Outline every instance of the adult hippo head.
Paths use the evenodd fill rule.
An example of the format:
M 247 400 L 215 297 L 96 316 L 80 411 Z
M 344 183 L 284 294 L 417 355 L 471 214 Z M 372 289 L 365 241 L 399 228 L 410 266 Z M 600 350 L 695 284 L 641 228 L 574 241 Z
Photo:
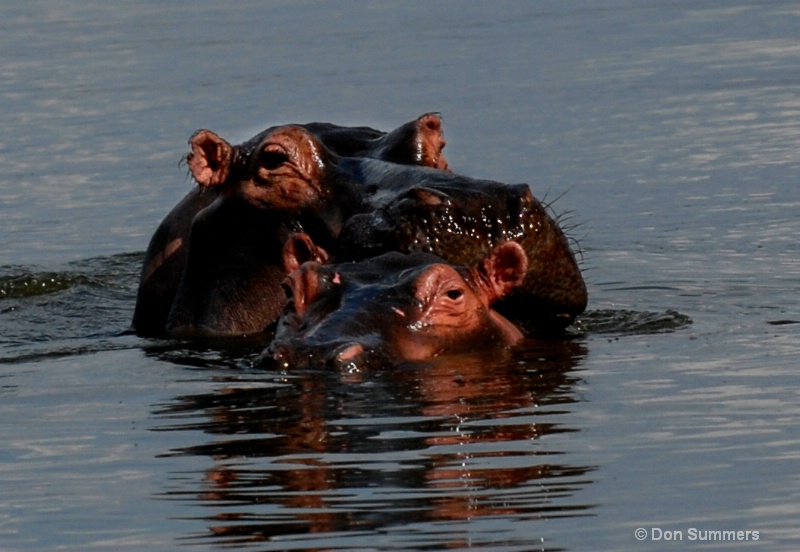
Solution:
M 197 185 L 168 214 L 154 233 L 146 252 L 140 280 L 132 326 L 139 335 L 163 336 L 187 264 L 190 236 L 196 217 L 227 191 L 244 196 L 243 184 L 254 183 L 266 175 L 277 151 L 286 146 L 297 152 L 301 144 L 276 144 L 276 134 L 286 137 L 279 127 L 271 127 L 243 143 L 234 146 L 210 130 L 198 130 L 189 141 L 191 151 L 185 158 Z M 442 151 L 445 145 L 440 116 L 430 112 L 387 133 L 368 127 L 347 127 L 326 123 L 311 123 L 295 126 L 295 138 L 298 129 L 302 129 L 306 144 L 311 139 L 335 155 L 374 158 L 398 163 L 417 164 L 443 169 L 448 167 Z M 191 299 L 182 299 L 171 327 L 205 324 L 218 333 L 237 333 L 256 330 L 262 323 L 259 311 L 249 316 L 233 305 L 242 299 L 211 297 L 212 309 L 218 309 L 216 316 L 191 313 L 193 309 L 187 301 L 201 301 L 202 289 L 195 292 L 188 288 Z M 237 224 L 237 207 L 232 205 L 201 217 L 200 226 L 211 227 L 211 232 L 220 236 L 216 246 L 235 249 L 235 242 L 223 244 L 222 239 L 238 240 L 233 231 L 220 228 L 220 224 L 238 226 L 240 235 L 250 230 L 258 232 L 261 223 L 246 213 L 242 216 L 243 224 Z M 281 303 L 274 307 L 257 306 L 256 310 L 269 313 L 266 318 L 277 316 Z M 244 243 L 244 250 L 260 249 Z M 247 292 L 247 284 L 233 294 Z M 219 263 L 226 263 L 226 255 L 218 257 Z M 190 282 L 187 286 L 196 288 L 202 284 Z M 208 262 L 214 262 L 213 254 L 208 254 Z M 207 285 L 215 285 L 212 276 Z M 249 275 L 245 274 L 239 280 L 247 280 Z M 254 275 L 255 281 L 265 275 Z M 251 186 L 250 191 L 259 191 Z
M 375 363 L 380 364 L 425 360 L 446 353 L 464 352 L 510 345 L 522 339 L 521 330 L 491 308 L 493 303 L 506 295 L 522 282 L 527 268 L 527 258 L 522 247 L 513 241 L 496 245 L 479 263 L 472 266 L 452 266 L 437 256 L 425 253 L 402 254 L 394 252 L 358 262 L 325 265 L 313 260 L 305 262 L 289 274 L 285 284 L 290 300 L 278 324 L 275 339 L 266 353 L 284 366 L 332 365 L 343 368 Z M 295 239 L 287 244 L 289 265 L 299 256 L 293 252 L 299 248 Z M 308 244 L 310 240 L 300 240 L 300 244 Z

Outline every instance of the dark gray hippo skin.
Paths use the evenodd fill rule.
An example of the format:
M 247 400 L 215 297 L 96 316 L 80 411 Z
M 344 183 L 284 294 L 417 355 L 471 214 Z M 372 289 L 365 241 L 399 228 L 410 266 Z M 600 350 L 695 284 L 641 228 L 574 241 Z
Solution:
M 291 147 L 292 165 L 308 168 L 292 182 L 291 192 L 275 186 L 258 190 L 260 201 L 305 214 L 304 231 L 335 260 L 360 260 L 391 251 L 407 253 L 418 251 L 434 253 L 449 263 L 469 266 L 481 261 L 496 244 L 513 240 L 523 246 L 529 260 L 525 281 L 513 295 L 497 305 L 498 310 L 525 323 L 528 328 L 541 332 L 560 332 L 585 310 L 588 298 L 584 280 L 567 238 L 557 222 L 534 196 L 527 184 L 510 184 L 478 179 L 426 167 L 402 165 L 369 158 L 340 157 L 327 150 L 301 129 L 296 128 L 292 138 L 300 145 Z
M 525 323 L 527 328 L 541 332 L 560 332 L 586 309 L 588 297 L 581 271 L 565 234 L 543 204 L 535 198 L 527 184 L 510 185 L 418 168 L 408 170 L 403 167 L 353 160 L 363 181 L 381 183 L 380 188 L 372 188 L 366 200 L 369 204 L 364 213 L 349 217 L 340 237 L 339 260 L 357 260 L 389 251 L 413 252 L 420 251 L 436 254 L 449 263 L 470 266 L 486 256 L 498 243 L 513 241 L 521 245 L 528 256 L 528 268 L 524 282 L 495 306 L 498 311 L 511 318 Z
M 193 333 L 191 326 L 197 325 L 200 334 L 207 327 L 209 333 L 231 334 L 257 331 L 263 318 L 274 318 L 275 307 L 268 308 L 256 301 L 256 313 L 249 317 L 231 305 L 242 303 L 244 295 L 261 281 L 274 281 L 275 266 L 260 266 L 266 250 L 267 262 L 272 262 L 286 235 L 286 228 L 294 228 L 297 223 L 284 213 L 265 223 L 237 191 L 269 159 L 264 159 L 264 147 L 268 139 L 279 127 L 271 127 L 244 143 L 234 146 L 210 131 L 200 130 L 188 141 L 192 151 L 185 157 L 197 184 L 169 213 L 153 235 L 145 255 L 132 325 L 137 334 L 145 336 L 162 336 L 168 333 Z M 441 152 L 445 144 L 439 115 L 430 112 L 387 133 L 368 127 L 345 127 L 327 123 L 311 123 L 300 126 L 327 149 L 338 155 L 350 157 L 374 157 L 396 163 L 411 163 L 446 169 L 448 164 Z M 190 235 L 197 217 L 198 235 L 209 241 L 210 252 L 206 255 L 195 254 L 195 265 L 206 271 L 214 262 L 212 251 L 222 254 L 218 261 L 227 267 L 198 276 L 200 282 L 189 282 L 180 303 L 176 307 L 175 300 L 187 265 Z M 239 285 L 226 286 L 208 299 L 203 298 L 204 287 L 219 284 L 219 278 L 228 276 L 242 280 Z M 207 213 L 200 214 L 227 193 L 232 198 L 223 206 L 216 206 Z M 239 237 L 254 232 L 266 237 L 266 244 Z M 230 254 L 225 252 L 240 240 L 239 248 Z M 168 331 L 168 326 L 185 328 L 177 331 Z M 171 322 L 167 323 L 174 306 L 176 311 Z M 243 208 L 241 215 L 236 212 L 237 205 Z M 245 256 L 255 253 L 255 258 L 251 260 Z
M 278 324 L 275 339 L 265 354 L 282 365 L 295 367 L 328 366 L 343 368 L 358 368 L 427 360 L 443 354 L 469 352 L 514 344 L 522 338 L 521 330 L 492 309 L 492 305 L 522 283 L 527 269 L 527 258 L 521 246 L 513 241 L 496 245 L 481 261 L 471 266 L 452 266 L 435 255 L 419 252 L 408 254 L 394 252 L 357 262 L 323 264 L 312 259 L 303 263 L 287 277 L 285 284 L 290 299 Z M 309 256 L 308 240 L 305 236 L 299 246 L 290 239 L 287 244 L 286 260 L 301 260 Z
M 304 128 L 288 125 L 272 132 L 266 140 L 255 170 L 232 186 L 226 186 L 210 212 L 234 213 L 242 218 L 247 209 L 269 213 L 268 221 L 289 217 L 278 222 L 279 229 L 267 225 L 263 231 L 234 232 L 215 248 L 192 235 L 191 248 L 202 262 L 188 264 L 167 327 L 174 335 L 188 334 L 201 328 L 201 333 L 253 332 L 253 326 L 271 318 L 255 314 L 254 301 L 261 301 L 275 320 L 283 303 L 274 277 L 253 288 L 243 271 L 253 269 L 236 250 L 249 251 L 249 259 L 258 259 L 260 254 L 275 271 L 278 243 L 268 244 L 269 255 L 256 252 L 274 234 L 280 242 L 296 231 L 306 232 L 315 245 L 336 260 L 361 260 L 389 251 L 434 253 L 450 264 L 474 266 L 501 242 L 514 241 L 522 246 L 529 261 L 524 283 L 496 307 L 499 311 L 540 332 L 561 332 L 587 305 L 587 291 L 578 265 L 563 231 L 525 184 L 510 185 L 494 181 L 475 179 L 432 168 L 402 165 L 369 158 L 340 157 L 329 150 Z M 203 222 L 207 227 L 219 229 L 238 222 L 223 217 L 221 222 Z M 248 317 L 250 328 L 237 322 L 237 317 Z M 236 315 L 225 313 L 222 304 L 236 310 Z M 199 182 L 203 180 L 203 170 L 194 171 Z M 237 204 L 236 208 L 221 208 L 224 202 Z M 216 271 L 220 274 L 209 279 L 206 274 Z M 214 304 L 214 296 L 226 298 Z M 246 240 L 258 241 L 251 247 Z

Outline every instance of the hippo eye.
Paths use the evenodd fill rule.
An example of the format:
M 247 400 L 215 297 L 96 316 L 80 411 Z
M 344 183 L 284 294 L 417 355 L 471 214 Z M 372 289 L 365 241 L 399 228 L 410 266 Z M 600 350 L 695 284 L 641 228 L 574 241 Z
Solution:
M 269 170 L 273 170 L 276 169 L 289 160 L 288 156 L 284 153 L 272 151 L 264 151 L 261 157 L 261 162 L 264 167 Z
M 293 292 L 292 288 L 290 284 L 286 282 L 281 283 L 281 287 L 284 293 L 285 297 L 289 300 L 293 299 Z
M 452 300 L 456 300 L 460 298 L 463 294 L 462 290 L 456 289 L 452 289 L 446 292 L 447 297 L 451 299 Z

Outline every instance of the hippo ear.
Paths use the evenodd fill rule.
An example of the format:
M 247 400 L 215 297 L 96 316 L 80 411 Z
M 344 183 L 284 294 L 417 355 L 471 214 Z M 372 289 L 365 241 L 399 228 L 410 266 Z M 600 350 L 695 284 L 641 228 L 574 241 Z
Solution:
M 443 152 L 446 143 L 443 132 L 441 115 L 437 113 L 427 113 L 418 118 L 416 122 L 417 134 L 416 140 L 418 156 L 420 164 L 440 169 L 449 170 L 448 164 Z
M 523 282 L 527 271 L 528 259 L 524 249 L 517 242 L 509 241 L 497 245 L 482 262 L 480 269 L 488 281 L 494 300 L 502 298 Z
M 224 183 L 228 176 L 234 152 L 233 148 L 228 142 L 209 130 L 199 130 L 190 138 L 189 143 L 192 151 L 186 157 L 192 176 L 201 187 L 212 187 Z
M 447 162 L 442 153 L 445 143 L 442 130 L 441 117 L 435 113 L 427 113 L 414 120 L 399 127 L 388 134 L 382 139 L 383 145 L 378 156 L 383 160 L 401 164 L 426 166 L 442 169 L 448 169 Z
M 327 251 L 316 245 L 310 237 L 304 233 L 296 233 L 291 235 L 284 245 L 282 253 L 284 268 L 288 274 L 298 269 L 304 263 L 308 261 L 315 261 L 321 264 L 325 264 L 329 258 Z

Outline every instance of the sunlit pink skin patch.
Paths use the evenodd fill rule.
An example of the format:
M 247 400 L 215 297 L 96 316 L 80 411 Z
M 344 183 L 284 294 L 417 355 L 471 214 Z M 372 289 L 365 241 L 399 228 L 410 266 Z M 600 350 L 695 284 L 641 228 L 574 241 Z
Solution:
M 364 351 L 364 349 L 362 345 L 356 343 L 349 346 L 337 352 L 337 358 L 340 363 L 345 363 L 350 362 L 362 355 Z

